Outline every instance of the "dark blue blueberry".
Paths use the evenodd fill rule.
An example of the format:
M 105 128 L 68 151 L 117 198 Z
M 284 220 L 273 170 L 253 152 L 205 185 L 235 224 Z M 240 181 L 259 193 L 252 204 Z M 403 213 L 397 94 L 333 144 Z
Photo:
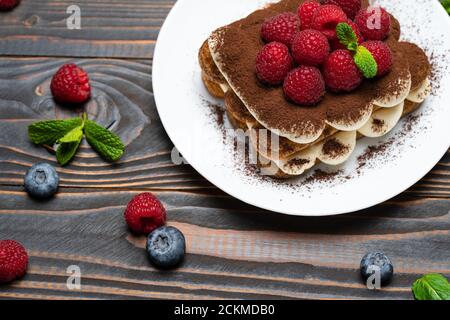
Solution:
M 177 229 L 173 227 L 165 227 L 165 226 L 157 229 L 150 233 L 147 240 L 147 250 L 150 260 L 156 267 L 163 268 L 169 268 L 174 267 L 180 263 L 183 259 L 185 254 L 185 239 L 183 234 Z
M 37 199 L 46 199 L 51 197 L 57 192 L 59 183 L 59 177 L 54 167 L 46 163 L 39 163 L 32 166 L 27 172 L 24 179 L 24 185 L 25 189 L 30 196 Z
M 393 265 L 389 258 L 385 254 L 378 252 L 373 252 L 365 255 L 361 261 L 360 268 L 362 278 L 366 281 L 370 276 L 374 274 L 374 268 L 370 266 L 378 267 L 380 271 L 380 276 L 381 284 L 384 285 L 389 283 L 393 277 L 394 271 Z

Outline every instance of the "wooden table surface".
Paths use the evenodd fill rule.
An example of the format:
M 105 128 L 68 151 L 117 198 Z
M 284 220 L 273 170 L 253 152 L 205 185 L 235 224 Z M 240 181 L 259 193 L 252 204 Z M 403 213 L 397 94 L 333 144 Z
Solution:
M 365 211 L 337 217 L 319 218 L 296 218 L 263 211 L 245 204 L 221 192 L 188 166 L 175 166 L 170 159 L 172 145 L 161 125 L 153 99 L 151 78 L 153 51 L 159 29 L 175 0 L 76 0 L 82 12 L 82 30 L 66 29 L 66 8 L 75 1 L 23 0 L 13 12 L 0 15 L 0 239 L 18 239 L 27 247 L 30 257 L 29 273 L 21 280 L 0 288 L 0 298 L 35 298 L 50 299 L 81 298 L 168 298 L 185 299 L 258 298 L 355 299 L 366 298 L 411 299 L 410 284 L 422 274 L 436 271 L 450 277 L 450 151 L 425 178 L 400 196 Z M 49 92 L 49 81 L 57 68 L 66 62 L 75 62 L 87 69 L 92 80 L 94 98 L 85 106 L 89 115 L 105 125 L 119 119 L 115 130 L 127 144 L 126 156 L 116 165 L 105 163 L 85 144 L 69 167 L 57 168 L 61 178 L 61 190 L 53 200 L 46 202 L 32 201 L 22 189 L 23 174 L 33 163 L 45 161 L 56 165 L 54 156 L 43 149 L 32 145 L 27 138 L 27 126 L 36 120 L 61 117 L 75 112 L 55 105 Z M 149 265 L 143 246 L 146 239 L 130 235 L 123 221 L 123 211 L 130 198 L 143 191 L 152 191 L 163 201 L 168 211 L 169 223 L 181 229 L 187 237 L 188 251 L 184 264 L 174 272 L 160 272 Z M 392 285 L 379 292 L 368 291 L 358 277 L 360 259 L 367 251 L 380 250 L 388 254 L 395 264 L 396 274 Z M 81 290 L 68 290 L 66 268 L 71 265 L 80 266 L 82 274 Z

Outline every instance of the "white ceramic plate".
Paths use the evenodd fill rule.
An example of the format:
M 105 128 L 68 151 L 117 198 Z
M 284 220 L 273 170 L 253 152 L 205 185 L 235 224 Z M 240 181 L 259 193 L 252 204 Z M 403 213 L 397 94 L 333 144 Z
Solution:
M 450 109 L 448 105 L 450 98 L 450 19 L 436 0 L 407 1 L 403 0 L 383 0 L 377 2 L 397 17 L 402 25 L 402 38 L 420 45 L 432 59 L 434 68 L 433 77 L 434 93 L 407 124 L 404 119 L 393 132 L 380 139 L 362 139 L 350 160 L 338 168 L 319 166 L 323 170 L 338 173 L 325 182 L 301 177 L 291 181 L 277 182 L 248 172 L 245 165 L 233 150 L 233 143 L 224 143 L 223 130 L 214 119 L 210 104 L 222 104 L 209 96 L 202 83 L 197 57 L 200 46 L 213 30 L 245 16 L 269 1 L 215 0 L 178 0 L 161 29 L 155 50 L 153 72 L 153 88 L 159 114 L 167 133 L 184 158 L 201 174 L 220 189 L 241 200 L 258 207 L 285 214 L 309 216 L 321 216 L 347 213 L 370 207 L 396 196 L 417 182 L 433 168 L 449 148 L 450 126 Z M 370 156 L 363 167 L 358 159 L 368 147 L 384 144 L 378 155 Z

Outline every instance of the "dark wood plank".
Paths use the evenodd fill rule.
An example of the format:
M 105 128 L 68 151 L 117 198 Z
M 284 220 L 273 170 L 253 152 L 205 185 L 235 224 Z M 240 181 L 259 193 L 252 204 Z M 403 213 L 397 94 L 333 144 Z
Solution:
M 113 165 L 104 162 L 86 145 L 68 167 L 59 168 L 62 188 L 54 200 L 46 202 L 33 201 L 23 192 L 22 177 L 26 169 L 37 161 L 47 161 L 55 164 L 54 156 L 42 149 L 31 145 L 26 136 L 26 126 L 37 119 L 72 116 L 77 112 L 55 105 L 48 90 L 49 79 L 60 64 L 73 60 L 47 58 L 0 58 L 0 228 L 0 238 L 13 238 L 23 242 L 30 252 L 30 269 L 25 278 L 0 289 L 0 298 L 39 298 L 43 299 L 104 298 L 197 298 L 315 298 L 320 299 L 339 298 L 410 299 L 410 284 L 422 274 L 433 271 L 450 276 L 450 177 L 450 151 L 446 154 L 437 167 L 418 184 L 397 198 L 365 211 L 338 217 L 320 218 L 301 218 L 282 216 L 249 206 L 219 191 L 187 166 L 176 166 L 169 160 L 172 146 L 159 121 L 152 95 L 150 63 L 146 61 L 91 59 L 74 60 L 88 70 L 92 78 L 94 97 L 85 110 L 105 126 L 117 120 L 112 129 L 127 142 L 127 153 L 120 163 Z M 169 214 L 169 224 L 179 228 L 187 235 L 188 255 L 180 269 L 172 272 L 159 272 L 149 265 L 143 248 L 145 239 L 131 235 L 126 228 L 122 216 L 126 204 L 131 197 L 144 190 L 153 191 L 164 202 Z M 358 276 L 358 265 L 363 254 L 371 250 L 381 250 L 387 253 L 395 263 L 396 275 L 394 282 L 380 293 L 366 290 Z M 82 290 L 69 291 L 66 287 L 66 267 L 74 264 L 80 266 L 83 274 Z
M 161 25 L 176 0 L 126 0 L 104 1 L 79 0 L 75 2 L 68 0 L 55 1 L 39 0 L 32 1 L 24 1 L 13 11 L 0 14 L 0 55 L 92 57 L 118 57 L 151 58 L 159 31 Z M 66 13 L 67 8 L 75 3 L 81 10 L 81 30 L 68 30 L 66 20 L 70 15 Z

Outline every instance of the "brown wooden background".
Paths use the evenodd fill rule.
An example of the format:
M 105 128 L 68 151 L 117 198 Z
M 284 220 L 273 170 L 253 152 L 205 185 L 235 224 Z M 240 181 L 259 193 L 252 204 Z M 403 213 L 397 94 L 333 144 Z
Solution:
M 170 160 L 171 143 L 160 124 L 153 99 L 151 79 L 153 50 L 159 29 L 175 1 L 169 0 L 76 0 L 82 11 L 82 30 L 66 30 L 66 8 L 75 1 L 22 0 L 22 4 L 12 12 L 0 16 L 0 237 L 20 240 L 28 248 L 31 258 L 29 271 L 25 278 L 10 285 L 0 287 L 0 298 L 41 298 L 45 299 L 84 298 L 177 298 L 184 299 L 229 298 L 300 298 L 315 299 L 348 298 L 411 299 L 410 284 L 423 273 L 438 272 L 450 277 L 450 151 L 423 180 L 397 198 L 365 211 L 337 217 L 321 218 L 295 218 L 262 211 L 232 198 L 214 187 L 188 166 L 174 166 Z M 27 125 L 38 119 L 60 117 L 74 112 L 55 105 L 49 93 L 49 80 L 59 66 L 71 60 L 81 65 L 90 73 L 95 97 L 86 107 L 91 117 L 106 125 L 119 119 L 113 129 L 128 143 L 126 155 L 120 163 L 115 165 L 104 163 L 85 145 L 70 167 L 58 168 L 61 178 L 61 189 L 56 198 L 48 202 L 33 202 L 23 191 L 22 178 L 27 168 L 39 161 L 55 162 L 54 156 L 30 144 L 26 134 Z M 158 195 L 167 207 L 171 224 L 180 228 L 187 235 L 189 253 L 182 267 L 172 272 L 160 272 L 149 266 L 143 246 L 145 239 L 131 236 L 124 225 L 122 216 L 126 204 L 131 197 L 142 191 L 151 191 Z M 385 251 L 395 263 L 396 273 L 394 283 L 380 292 L 369 292 L 360 281 L 358 273 L 360 258 L 371 249 Z M 68 265 L 79 265 L 83 274 L 81 290 L 70 291 L 65 286 Z

